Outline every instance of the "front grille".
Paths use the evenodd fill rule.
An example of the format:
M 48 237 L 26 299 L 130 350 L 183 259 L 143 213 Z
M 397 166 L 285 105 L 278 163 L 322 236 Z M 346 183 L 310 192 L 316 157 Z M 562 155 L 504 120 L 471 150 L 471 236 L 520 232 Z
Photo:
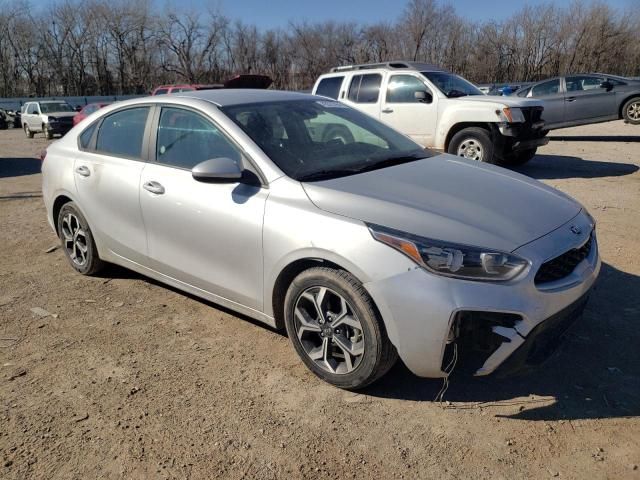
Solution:
M 559 256 L 551 260 L 546 262 L 541 266 L 536 275 L 534 281 L 536 285 L 555 281 L 566 277 L 571 274 L 578 264 L 588 257 L 592 247 L 593 239 L 593 235 L 591 235 L 585 244 L 578 248 L 570 250 Z
M 543 111 L 543 107 L 522 107 L 521 110 L 525 118 L 525 122 L 528 124 L 532 124 L 541 120 L 542 115 Z

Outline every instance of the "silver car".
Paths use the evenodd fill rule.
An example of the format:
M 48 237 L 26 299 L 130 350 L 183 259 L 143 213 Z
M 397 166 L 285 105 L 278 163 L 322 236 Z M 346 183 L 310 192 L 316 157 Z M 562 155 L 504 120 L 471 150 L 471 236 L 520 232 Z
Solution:
M 348 389 L 363 388 L 386 373 L 399 356 L 414 374 L 424 377 L 446 377 L 455 369 L 478 375 L 504 373 L 539 363 L 549 354 L 568 326 L 579 316 L 600 268 L 594 221 L 579 203 L 542 183 L 498 167 L 427 151 L 382 123 L 339 102 L 308 95 L 275 91 L 215 90 L 139 99 L 113 104 L 93 114 L 49 148 L 43 163 L 43 191 L 49 222 L 59 236 L 72 268 L 83 274 L 93 274 L 109 261 L 287 331 L 297 353 L 312 372 L 331 384 Z

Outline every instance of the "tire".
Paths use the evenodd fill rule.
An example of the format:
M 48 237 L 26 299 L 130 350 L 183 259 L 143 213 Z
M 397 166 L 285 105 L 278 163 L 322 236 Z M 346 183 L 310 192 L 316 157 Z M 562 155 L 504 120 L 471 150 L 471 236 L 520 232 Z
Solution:
M 358 280 L 346 271 L 322 267 L 316 267 L 303 272 L 294 279 L 287 292 L 285 299 L 285 323 L 288 335 L 297 353 L 308 368 L 321 379 L 337 387 L 349 390 L 361 389 L 374 382 L 385 374 L 397 361 L 397 351 L 388 338 L 384 325 L 371 298 Z M 317 312 L 313 299 L 320 299 L 322 318 Z
M 491 138 L 490 132 L 482 128 L 476 127 L 470 127 L 457 132 L 452 138 L 447 149 L 448 153 L 469 159 L 489 163 L 498 163 L 494 155 L 494 145 Z
M 622 109 L 622 114 L 624 121 L 636 125 L 640 125 L 640 97 L 632 98 L 625 103 Z
M 327 129 L 323 135 L 323 142 L 328 142 L 332 140 L 340 140 L 344 145 L 354 143 L 355 140 L 350 130 L 346 127 L 341 125 L 336 126 L 332 126 Z
M 34 138 L 34 134 L 29 128 L 27 124 L 25 124 L 24 127 L 24 131 L 26 136 L 31 139 Z
M 501 164 L 508 166 L 515 166 L 522 165 L 533 159 L 537 151 L 537 148 L 533 148 L 524 150 L 514 152 L 506 156 Z
M 54 136 L 50 129 L 46 126 L 43 126 L 43 133 L 46 139 L 50 140 L 53 139 L 53 135 Z
M 73 202 L 68 202 L 62 206 L 59 212 L 57 220 L 58 234 L 61 241 L 63 251 L 72 267 L 78 272 L 84 275 L 92 275 L 103 269 L 104 263 L 99 257 L 95 242 L 88 224 L 85 218 Z

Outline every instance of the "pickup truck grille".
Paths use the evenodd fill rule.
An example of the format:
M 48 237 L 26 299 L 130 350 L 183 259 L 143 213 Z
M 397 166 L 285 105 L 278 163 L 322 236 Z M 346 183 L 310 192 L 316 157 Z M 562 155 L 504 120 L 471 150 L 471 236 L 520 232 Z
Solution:
M 536 285 L 550 282 L 562 279 L 572 273 L 576 266 L 586 258 L 587 258 L 591 250 L 593 241 L 593 235 L 591 235 L 585 244 L 578 248 L 572 249 L 553 259 L 544 263 L 540 268 L 536 274 L 534 281 Z
M 522 107 L 521 110 L 525 118 L 525 122 L 528 124 L 532 124 L 541 120 L 543 111 L 543 107 Z

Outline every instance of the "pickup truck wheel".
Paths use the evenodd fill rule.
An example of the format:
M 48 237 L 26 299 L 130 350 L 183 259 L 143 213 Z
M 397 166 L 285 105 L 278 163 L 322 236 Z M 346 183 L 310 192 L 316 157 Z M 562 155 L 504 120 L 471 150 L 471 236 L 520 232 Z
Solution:
M 624 104 L 622 111 L 623 117 L 626 122 L 636 125 L 640 124 L 640 97 L 636 97 L 631 99 Z
M 481 128 L 475 127 L 470 127 L 457 132 L 450 141 L 448 149 L 448 153 L 463 157 L 472 160 L 490 163 L 496 163 L 494 156 L 494 147 L 489 132 Z
M 27 138 L 32 138 L 34 137 L 34 133 L 29 129 L 28 125 L 25 124 L 24 127 L 24 131 Z
M 323 142 L 328 142 L 334 140 L 339 141 L 346 145 L 347 144 L 354 143 L 355 139 L 354 139 L 353 135 L 348 128 L 342 125 L 330 126 L 323 135 Z
M 502 163 L 503 165 L 512 166 L 522 165 L 533 159 L 537 151 L 537 148 L 533 148 L 529 149 L 523 150 L 517 152 L 513 152 L 505 157 Z
M 53 139 L 53 134 L 50 129 L 46 126 L 43 127 L 43 132 L 45 136 L 45 138 L 49 140 Z

